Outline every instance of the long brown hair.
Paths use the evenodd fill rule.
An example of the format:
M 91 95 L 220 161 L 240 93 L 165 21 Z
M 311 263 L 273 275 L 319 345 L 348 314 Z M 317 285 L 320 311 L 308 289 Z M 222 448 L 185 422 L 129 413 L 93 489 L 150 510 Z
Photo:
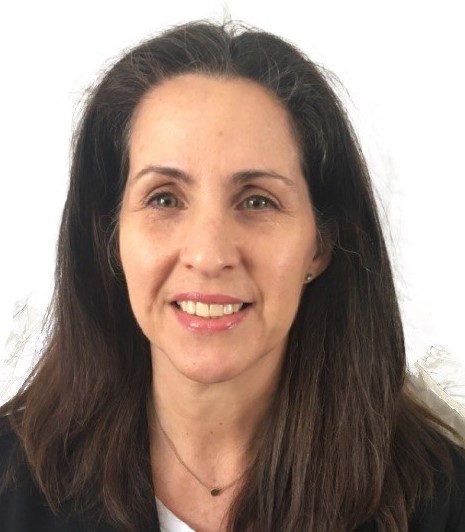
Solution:
M 58 513 L 62 501 L 73 501 L 73 511 L 89 511 L 100 504 L 105 518 L 119 530 L 146 530 L 155 507 L 149 452 L 147 405 L 152 379 L 150 348 L 132 313 L 118 252 L 118 215 L 128 170 L 128 146 L 134 109 L 145 93 L 167 78 L 186 72 L 251 79 L 268 89 L 287 108 L 301 156 L 302 168 L 312 199 L 321 248 L 333 250 L 331 261 L 324 273 L 305 287 L 291 330 L 279 387 L 254 443 L 259 451 L 229 512 L 229 530 L 347 531 L 373 519 L 379 530 L 407 530 L 407 521 L 419 499 L 433 496 L 435 462 L 445 470 L 450 481 L 453 470 L 445 435 L 461 436 L 417 400 L 409 388 L 403 330 L 392 273 L 367 164 L 345 110 L 332 85 L 336 77 L 280 37 L 237 22 L 200 20 L 175 26 L 127 51 L 89 90 L 84 110 L 73 138 L 70 182 L 59 233 L 54 293 L 47 313 L 47 338 L 41 357 L 16 395 L 0 408 L 0 415 L 7 415 L 36 481 L 53 512 Z

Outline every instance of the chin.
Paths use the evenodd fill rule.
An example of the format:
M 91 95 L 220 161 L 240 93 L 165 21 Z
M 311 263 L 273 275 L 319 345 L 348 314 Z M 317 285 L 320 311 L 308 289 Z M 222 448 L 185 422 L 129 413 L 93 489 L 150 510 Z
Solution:
M 229 364 L 219 363 L 217 360 L 213 362 L 205 360 L 201 361 L 192 359 L 189 361 L 185 361 L 179 366 L 174 364 L 177 369 L 181 373 L 187 378 L 193 381 L 203 384 L 213 384 L 230 381 L 242 373 L 246 368 L 242 367 L 238 367 L 233 364 Z

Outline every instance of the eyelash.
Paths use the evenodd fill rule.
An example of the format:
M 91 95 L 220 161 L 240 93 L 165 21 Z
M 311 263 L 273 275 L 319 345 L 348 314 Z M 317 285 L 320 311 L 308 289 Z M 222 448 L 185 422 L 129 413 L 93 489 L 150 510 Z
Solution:
M 243 202 L 251 198 L 260 198 L 266 200 L 270 204 L 272 209 L 278 209 L 277 203 L 269 197 L 265 195 L 251 195 L 244 199 Z M 172 192 L 168 191 L 161 191 L 151 196 L 150 196 L 146 203 L 149 206 L 151 206 L 155 199 L 163 196 L 170 195 L 176 197 Z M 163 207 L 157 206 L 153 208 L 159 209 L 163 209 Z M 250 209 L 255 210 L 260 211 L 266 209 Z M 166 209 L 170 209 L 169 207 Z

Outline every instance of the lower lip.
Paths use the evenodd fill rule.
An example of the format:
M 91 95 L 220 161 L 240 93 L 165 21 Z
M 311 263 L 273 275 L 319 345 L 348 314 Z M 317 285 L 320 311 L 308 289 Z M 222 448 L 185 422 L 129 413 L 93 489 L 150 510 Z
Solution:
M 192 332 L 197 333 L 207 333 L 216 332 L 233 329 L 247 317 L 252 306 L 251 304 L 235 313 L 218 318 L 205 318 L 187 313 L 183 311 L 176 306 L 171 304 L 177 318 L 182 325 Z

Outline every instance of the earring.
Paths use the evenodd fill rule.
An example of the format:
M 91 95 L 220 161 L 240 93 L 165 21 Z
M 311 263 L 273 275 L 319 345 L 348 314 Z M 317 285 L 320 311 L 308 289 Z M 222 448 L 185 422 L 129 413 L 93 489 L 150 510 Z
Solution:
M 311 273 L 307 273 L 305 277 L 305 282 L 303 283 L 308 283 L 310 282 L 312 278 L 312 274 Z

